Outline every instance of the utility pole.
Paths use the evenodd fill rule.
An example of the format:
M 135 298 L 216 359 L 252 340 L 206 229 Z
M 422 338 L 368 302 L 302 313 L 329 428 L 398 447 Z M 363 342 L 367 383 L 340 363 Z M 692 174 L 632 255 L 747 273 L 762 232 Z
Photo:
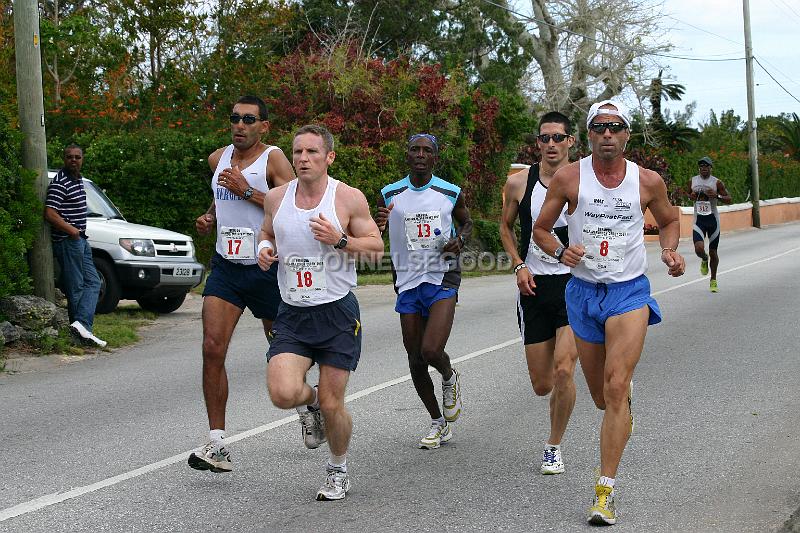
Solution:
M 750 20 L 749 0 L 743 0 L 743 5 L 745 44 L 746 76 L 748 116 L 747 126 L 749 134 L 749 157 L 751 177 L 752 205 L 752 211 L 753 227 L 761 228 L 760 217 L 760 204 L 758 158 L 757 135 L 757 124 L 755 114 L 754 94 L 753 61 Z
M 17 91 L 20 127 L 24 136 L 22 147 L 23 167 L 37 173 L 36 191 L 40 200 L 44 204 L 48 184 L 46 143 L 41 66 L 39 20 L 38 4 L 36 0 L 14 0 L 13 10 L 15 42 Z M 53 259 L 49 225 L 42 222 L 29 255 L 31 272 L 34 283 L 34 294 L 53 302 L 55 297 Z

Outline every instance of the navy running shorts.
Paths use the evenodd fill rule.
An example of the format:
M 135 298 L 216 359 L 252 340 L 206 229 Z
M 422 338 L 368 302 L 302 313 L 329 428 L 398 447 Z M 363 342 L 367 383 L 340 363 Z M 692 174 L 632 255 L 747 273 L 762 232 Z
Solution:
M 216 252 L 211 261 L 211 272 L 208 277 L 203 292 L 203 296 L 214 296 L 233 304 L 243 310 L 248 307 L 256 318 L 271 320 L 275 319 L 281 299 L 277 281 L 277 273 L 278 261 L 266 273 L 257 264 L 245 265 L 230 262 Z
M 356 369 L 360 358 L 362 339 L 359 304 L 354 294 L 350 292 L 339 300 L 314 306 L 306 307 L 294 306 L 281 302 L 272 330 L 273 337 L 267 356 L 268 362 L 273 356 L 283 353 L 291 353 L 310 358 L 315 363 L 352 371 Z
M 704 240 L 704 236 L 708 236 L 710 249 L 718 249 L 720 234 L 720 226 L 719 221 L 715 215 L 697 215 L 693 227 L 693 242 L 699 242 Z
M 569 323 L 575 335 L 588 343 L 602 344 L 605 340 L 605 323 L 608 318 L 648 306 L 650 310 L 648 325 L 661 323 L 662 317 L 658 304 L 651 296 L 649 281 L 645 274 L 628 281 L 608 284 L 588 282 L 575 277 L 568 281 L 565 293 Z
M 556 275 L 535 275 L 534 280 L 536 284 L 535 295 L 531 296 L 518 294 L 517 314 L 520 331 L 525 345 L 540 343 L 555 337 L 557 329 L 569 325 L 565 299 L 565 291 L 567 283 L 571 277 L 570 273 Z

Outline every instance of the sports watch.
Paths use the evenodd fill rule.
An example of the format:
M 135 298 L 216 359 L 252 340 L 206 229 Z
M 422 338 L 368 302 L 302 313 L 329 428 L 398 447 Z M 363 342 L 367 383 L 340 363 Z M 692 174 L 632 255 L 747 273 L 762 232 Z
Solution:
M 562 258 L 565 251 L 565 247 L 561 244 L 554 252 L 554 256 L 559 262 L 560 263 Z
M 242 196 L 245 200 L 249 200 L 253 195 L 254 191 L 253 187 L 248 187 L 244 192 Z
M 346 233 L 342 233 L 342 236 L 338 242 L 332 246 L 336 249 L 343 249 L 347 246 L 348 240 Z

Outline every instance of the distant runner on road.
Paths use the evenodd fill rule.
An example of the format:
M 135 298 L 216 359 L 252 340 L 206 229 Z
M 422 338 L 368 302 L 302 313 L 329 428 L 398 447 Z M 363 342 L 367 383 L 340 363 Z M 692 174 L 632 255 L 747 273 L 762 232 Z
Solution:
M 410 170 L 408 177 L 382 188 L 375 220 L 382 232 L 388 227 L 391 258 L 396 277 L 395 284 L 398 294 L 395 311 L 399 313 L 402 333 L 414 387 L 431 418 L 428 433 L 418 442 L 421 449 L 435 449 L 452 438 L 451 423 L 458 419 L 462 410 L 460 378 L 445 350 L 453 323 L 461 274 L 457 259 L 471 233 L 473 224 L 460 188 L 434 175 L 433 170 L 438 160 L 439 148 L 437 139 L 431 134 L 414 134 L 408 141 L 406 157 Z M 429 364 L 436 369 L 442 380 L 442 403 L 440 408 L 428 369 Z
M 540 470 L 543 475 L 564 473 L 561 444 L 575 402 L 576 394 L 573 377 L 577 359 L 577 352 L 572 331 L 569 325 L 564 294 L 566 285 L 571 276 L 569 268 L 541 250 L 532 239 L 532 226 L 538 215 L 553 176 L 557 170 L 569 164 L 569 149 L 574 144 L 570 119 L 558 112 L 549 112 L 541 117 L 537 142 L 541 157 L 541 162 L 510 176 L 503 190 L 503 206 L 500 233 L 505 251 L 511 256 L 518 289 L 517 314 L 530 378 L 535 394 L 539 396 L 550 394 L 550 431 L 543 450 Z M 563 246 L 568 244 L 568 229 L 563 211 L 555 223 L 554 232 Z M 521 231 L 519 250 L 516 243 L 515 225 L 519 216 Z
M 689 186 L 690 190 L 689 198 L 694 201 L 693 241 L 696 255 L 701 259 L 700 271 L 703 276 L 709 274 L 709 261 L 711 274 L 710 281 L 710 292 L 718 292 L 718 285 L 716 277 L 719 260 L 717 249 L 718 248 L 721 229 L 720 218 L 717 206 L 719 201 L 729 205 L 732 200 L 723 182 L 711 174 L 713 163 L 711 157 L 705 156 L 698 161 L 699 174 L 691 178 Z M 709 241 L 709 250 L 707 255 L 705 251 L 705 235 Z
M 573 278 L 567 283 L 566 296 L 569 321 L 574 333 L 582 370 L 596 406 L 605 411 L 600 432 L 600 472 L 595 487 L 595 500 L 588 513 L 588 521 L 593 524 L 614 524 L 617 519 L 615 508 L 615 478 L 625 446 L 633 430 L 632 397 L 632 375 L 641 355 L 648 326 L 661 322 L 661 311 L 650 293 L 644 237 L 644 211 L 649 208 L 660 229 L 661 258 L 672 277 L 684 274 L 684 259 L 676 250 L 679 239 L 679 220 L 668 200 L 666 186 L 660 175 L 623 158 L 623 153 L 630 136 L 630 117 L 622 103 L 606 100 L 591 105 L 586 122 L 592 154 L 557 171 L 552 181 L 533 231 L 535 243 L 544 251 L 572 269 Z M 566 204 L 570 246 L 565 248 L 551 233 Z

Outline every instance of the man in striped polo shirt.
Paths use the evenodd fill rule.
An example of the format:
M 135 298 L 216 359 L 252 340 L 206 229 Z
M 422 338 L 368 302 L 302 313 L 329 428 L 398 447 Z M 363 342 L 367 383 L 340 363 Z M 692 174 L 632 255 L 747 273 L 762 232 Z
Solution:
M 71 331 L 85 341 L 104 348 L 107 343 L 92 334 L 94 314 L 101 286 L 101 282 L 94 265 L 91 248 L 87 241 L 86 232 L 87 205 L 86 196 L 81 174 L 83 159 L 83 151 L 78 145 L 72 144 L 64 149 L 64 165 L 48 187 L 45 208 L 45 220 L 51 225 L 54 256 L 60 265 L 61 279 L 61 287 L 67 297 L 70 326 Z

